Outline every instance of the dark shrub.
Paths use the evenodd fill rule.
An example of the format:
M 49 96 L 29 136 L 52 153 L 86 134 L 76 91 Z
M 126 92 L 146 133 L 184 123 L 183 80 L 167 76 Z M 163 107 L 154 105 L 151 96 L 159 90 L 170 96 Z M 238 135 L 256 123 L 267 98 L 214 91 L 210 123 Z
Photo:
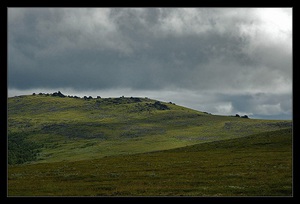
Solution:
M 53 92 L 52 96 L 65 97 L 67 97 L 59 91 L 54 93 Z
M 170 108 L 168 106 L 163 104 L 158 101 L 157 100 L 154 104 L 154 107 L 159 110 L 167 110 Z
M 27 140 L 28 134 L 26 133 L 8 133 L 8 164 L 21 164 L 26 162 L 33 161 L 37 160 L 38 153 L 39 153 L 42 146 L 34 142 Z
M 142 102 L 140 98 L 134 97 L 130 97 L 130 100 L 133 102 Z

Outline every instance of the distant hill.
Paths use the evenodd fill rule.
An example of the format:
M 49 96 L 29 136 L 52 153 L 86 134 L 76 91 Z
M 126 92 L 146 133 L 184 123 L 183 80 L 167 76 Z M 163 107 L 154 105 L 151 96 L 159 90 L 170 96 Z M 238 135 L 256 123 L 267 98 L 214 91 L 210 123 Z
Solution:
M 51 94 L 41 94 L 27 95 L 8 98 L 8 124 L 9 160 L 10 164 L 27 163 L 31 162 L 38 163 L 65 161 L 74 161 L 101 158 L 107 156 L 132 154 L 150 152 L 170 149 L 203 143 L 228 139 L 244 137 L 252 134 L 288 128 L 292 126 L 292 120 L 264 120 L 252 119 L 230 116 L 220 116 L 194 110 L 177 105 L 171 102 L 163 102 L 147 98 L 127 97 L 111 98 L 89 97 L 66 96 L 59 92 Z

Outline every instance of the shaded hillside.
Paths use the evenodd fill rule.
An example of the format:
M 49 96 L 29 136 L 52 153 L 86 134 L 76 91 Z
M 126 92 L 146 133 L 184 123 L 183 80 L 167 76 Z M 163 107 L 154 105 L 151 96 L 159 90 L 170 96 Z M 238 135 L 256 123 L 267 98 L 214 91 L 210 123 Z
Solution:
M 292 132 L 290 128 L 257 134 L 250 136 L 194 145 L 186 147 L 143 154 L 113 156 L 97 159 L 90 159 L 72 162 L 58 162 L 10 166 L 8 173 L 8 195 L 49 196 L 167 196 L 292 196 Z

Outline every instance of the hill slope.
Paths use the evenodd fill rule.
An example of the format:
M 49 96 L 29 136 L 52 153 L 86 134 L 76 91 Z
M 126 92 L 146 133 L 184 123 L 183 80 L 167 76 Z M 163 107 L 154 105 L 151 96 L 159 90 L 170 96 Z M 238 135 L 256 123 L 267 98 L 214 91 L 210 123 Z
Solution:
M 11 149 L 17 146 L 32 146 L 36 150 L 25 150 L 18 154 L 12 150 L 10 155 L 30 155 L 22 161 L 12 160 L 11 163 L 21 163 L 25 161 L 40 163 L 47 162 L 74 161 L 100 158 L 106 156 L 141 153 L 169 149 L 207 142 L 242 137 L 257 133 L 276 130 L 291 127 L 291 121 L 261 120 L 224 116 L 213 115 L 179 106 L 172 103 L 166 103 L 144 98 L 135 98 L 131 97 L 87 99 L 41 95 L 12 97 L 8 99 L 8 139 L 15 138 L 10 144 Z
M 130 155 L 121 155 L 102 158 L 70 162 L 56 162 L 10 166 L 8 174 L 8 195 L 49 196 L 53 195 L 60 196 L 174 196 L 292 196 L 292 132 L 289 128 L 275 131 L 266 132 L 244 137 L 194 145 L 180 148 L 149 153 Z

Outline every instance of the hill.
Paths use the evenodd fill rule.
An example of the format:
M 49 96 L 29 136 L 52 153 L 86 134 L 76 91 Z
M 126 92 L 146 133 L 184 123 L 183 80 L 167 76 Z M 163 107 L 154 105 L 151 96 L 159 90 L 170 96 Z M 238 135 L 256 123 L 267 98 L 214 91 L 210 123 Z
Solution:
M 243 137 L 251 134 L 291 127 L 291 121 L 246 119 L 238 117 L 213 115 L 179 106 L 171 102 L 167 103 L 146 98 L 127 97 L 113 98 L 91 98 L 65 97 L 61 92 L 50 95 L 42 94 L 13 97 L 8 99 L 8 138 L 10 146 L 11 164 L 27 162 L 33 162 L 40 163 L 45 162 L 74 161 L 99 158 L 107 156 L 126 154 L 132 154 L 169 149 L 220 140 Z M 22 157 L 28 156 L 19 161 L 13 156 Z
M 8 183 L 8 195 L 13 196 L 23 195 L 30 196 L 147 196 L 292 196 L 292 133 L 291 128 L 261 133 L 240 138 L 231 139 L 199 144 L 168 150 L 130 155 L 121 155 L 77 161 L 42 163 L 12 166 L 9 168 Z
M 190 109 L 175 104 L 171 102 L 164 102 L 146 98 L 129 97 L 109 98 L 75 97 L 71 96 L 67 97 L 60 93 L 29 95 L 8 98 L 8 196 L 15 196 L 135 196 L 280 196 L 292 196 L 292 120 L 261 120 L 230 116 L 220 116 Z

